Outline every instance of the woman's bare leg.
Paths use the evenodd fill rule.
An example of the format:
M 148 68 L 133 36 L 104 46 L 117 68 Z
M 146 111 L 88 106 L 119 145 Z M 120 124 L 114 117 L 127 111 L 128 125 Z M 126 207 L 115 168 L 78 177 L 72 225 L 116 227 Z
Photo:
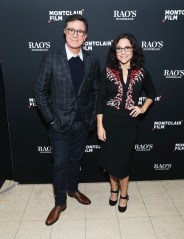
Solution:
M 117 191 L 118 189 L 118 179 L 114 177 L 111 175 L 109 175 L 110 178 L 111 188 L 113 191 Z M 118 196 L 118 193 L 111 193 L 111 198 L 109 198 L 113 201 L 116 201 Z
M 126 197 L 128 193 L 128 186 L 129 180 L 129 176 L 127 176 L 127 177 L 123 179 L 119 179 L 120 187 L 121 191 L 121 195 L 122 197 Z M 122 207 L 125 207 L 127 203 L 127 200 L 125 199 L 120 199 L 119 205 Z

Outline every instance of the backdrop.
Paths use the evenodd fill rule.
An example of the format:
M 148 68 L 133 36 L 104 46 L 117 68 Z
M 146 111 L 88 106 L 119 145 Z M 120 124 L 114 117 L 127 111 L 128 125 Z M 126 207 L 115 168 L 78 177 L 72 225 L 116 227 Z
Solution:
M 1 63 L 1 58 L 0 61 L 0 188 L 5 179 L 13 179 L 13 169 L 11 153 L 11 147 L 10 143 L 9 130 L 7 117 L 7 113 L 5 97 L 4 86 L 3 79 L 3 75 Z
M 0 55 L 3 64 L 4 80 L 8 110 L 11 140 L 14 175 L 14 180 L 23 183 L 47 183 L 52 181 L 51 170 L 52 160 L 47 128 L 39 114 L 33 94 L 34 84 L 38 77 L 40 63 L 44 54 L 53 49 L 59 48 L 64 44 L 63 33 L 63 25 L 67 16 L 76 13 L 81 14 L 89 19 L 89 31 L 88 38 L 84 45 L 85 50 L 91 51 L 99 57 L 102 70 L 104 67 L 106 56 L 113 39 L 121 32 L 130 32 L 138 39 L 145 53 L 146 67 L 150 73 L 157 90 L 157 94 L 154 104 L 146 115 L 140 119 L 138 139 L 136 144 L 131 177 L 132 180 L 165 179 L 184 178 L 183 170 L 184 166 L 184 113 L 183 109 L 184 101 L 183 93 L 184 85 L 184 70 L 183 59 L 184 51 L 183 44 L 184 34 L 183 30 L 184 16 L 184 3 L 180 0 L 149 0 L 131 0 L 90 0 L 86 1 L 82 0 L 75 1 L 69 0 L 10 0 L 0 0 Z M 81 182 L 106 181 L 105 173 L 99 168 L 99 159 L 100 147 L 95 131 L 89 138 L 81 168 Z M 144 94 L 139 97 L 139 105 L 141 106 L 145 99 Z

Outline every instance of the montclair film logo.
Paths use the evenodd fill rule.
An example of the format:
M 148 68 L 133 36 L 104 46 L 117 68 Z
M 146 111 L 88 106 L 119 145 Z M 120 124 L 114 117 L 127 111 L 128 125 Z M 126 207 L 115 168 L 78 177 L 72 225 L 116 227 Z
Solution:
M 34 98 L 29 98 L 29 101 L 28 108 L 35 107 L 37 106 L 36 99 Z
M 184 10 L 165 10 L 165 16 L 163 20 L 163 22 L 168 21 L 177 21 L 179 16 L 184 15 Z
M 93 152 L 95 151 L 93 150 L 97 150 L 100 149 L 100 145 L 86 145 L 85 151 L 86 153 Z
M 41 153 L 45 153 L 43 154 L 47 153 L 51 153 L 52 151 L 52 150 L 51 146 L 38 146 L 38 152 Z
M 113 40 L 109 40 L 111 41 L 85 41 L 83 44 L 83 49 L 89 51 L 93 49 L 93 47 L 107 47 L 111 46 Z
M 114 10 L 113 13 L 113 17 L 117 20 L 129 20 L 127 21 L 132 20 L 134 20 L 136 18 L 137 12 L 136 10 L 128 10 L 122 11 L 124 10 L 118 11 L 119 10 Z
M 137 151 L 142 151 L 147 152 L 152 150 L 153 148 L 153 144 L 135 144 L 135 148 L 133 148 Z
M 31 51 L 48 51 L 49 50 L 51 46 L 50 42 L 28 42 L 29 48 Z
M 142 104 L 146 101 L 147 97 L 139 97 L 138 104 L 139 106 L 144 105 Z M 163 96 L 158 96 L 156 97 L 155 97 L 154 101 L 157 102 L 161 101 L 161 97 Z
M 184 150 L 184 143 L 177 143 L 176 142 L 175 147 L 173 151 L 180 151 Z
M 82 15 L 84 10 L 85 9 L 80 9 L 82 10 L 77 10 L 71 11 L 73 10 L 59 11 L 49 11 L 49 18 L 48 23 L 51 23 L 52 21 L 55 22 L 63 21 L 63 17 L 66 17 L 74 14 L 78 14 Z
M 163 41 L 141 41 L 141 46 L 144 51 L 158 51 L 162 49 L 164 45 Z
M 181 121 L 155 121 L 154 124 L 154 128 L 151 130 L 160 129 L 165 129 L 166 126 L 181 126 L 183 122 L 183 120 L 179 120 Z
M 172 166 L 172 164 L 154 164 L 154 169 L 157 170 L 170 170 Z
M 165 78 L 169 78 L 173 79 L 180 78 L 181 79 L 184 75 L 184 70 L 164 70 L 164 74 Z

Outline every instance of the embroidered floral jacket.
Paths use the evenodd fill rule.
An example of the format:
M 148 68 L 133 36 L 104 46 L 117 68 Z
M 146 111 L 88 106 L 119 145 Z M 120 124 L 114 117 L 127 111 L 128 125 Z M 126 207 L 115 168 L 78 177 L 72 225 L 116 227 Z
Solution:
M 122 71 L 121 69 L 117 70 L 111 69 L 107 66 L 102 75 L 100 87 L 98 97 L 97 110 L 97 114 L 103 114 L 104 106 L 108 106 L 118 110 L 125 109 L 129 109 L 129 107 L 137 105 L 140 94 L 142 90 L 145 92 L 147 98 L 154 100 L 156 95 L 154 86 L 150 75 L 147 70 L 143 69 L 136 70 L 128 69 L 128 75 L 126 84 L 124 83 L 123 78 Z

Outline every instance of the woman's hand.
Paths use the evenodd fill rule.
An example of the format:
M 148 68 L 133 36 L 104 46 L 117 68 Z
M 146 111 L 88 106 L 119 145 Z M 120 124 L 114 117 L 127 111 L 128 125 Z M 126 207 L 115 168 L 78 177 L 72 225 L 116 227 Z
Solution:
M 97 130 L 98 139 L 102 141 L 106 141 L 106 132 L 103 126 L 99 126 L 98 125 Z
M 149 98 L 147 98 L 143 105 L 141 106 L 143 107 L 133 106 L 128 109 L 131 110 L 132 110 L 130 114 L 130 116 L 135 117 L 136 117 L 140 114 L 141 114 L 145 113 L 151 104 L 152 104 L 153 100 Z
M 136 117 L 140 114 L 141 114 L 145 113 L 151 104 L 152 104 L 153 100 L 149 98 L 147 98 L 143 105 L 141 106 L 143 107 L 133 106 L 128 109 L 131 110 L 132 110 L 130 114 L 130 116 L 135 117 Z
M 141 114 L 145 113 L 146 109 L 142 107 L 134 106 L 133 106 L 128 109 L 131 110 L 132 110 L 130 114 L 130 116 L 135 117 L 136 117 L 140 114 Z

